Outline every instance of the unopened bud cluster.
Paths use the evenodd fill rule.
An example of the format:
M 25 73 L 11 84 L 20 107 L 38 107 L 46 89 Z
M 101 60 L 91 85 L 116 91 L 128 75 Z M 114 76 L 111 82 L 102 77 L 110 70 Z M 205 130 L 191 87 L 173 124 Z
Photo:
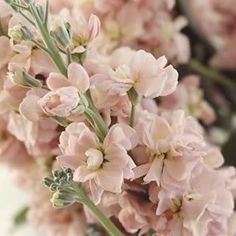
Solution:
M 69 169 L 61 170 L 57 170 L 53 171 L 53 179 L 46 177 L 44 180 L 44 184 L 53 192 L 54 192 L 65 186 L 70 184 L 72 181 L 73 175 L 71 169 L 67 168 Z

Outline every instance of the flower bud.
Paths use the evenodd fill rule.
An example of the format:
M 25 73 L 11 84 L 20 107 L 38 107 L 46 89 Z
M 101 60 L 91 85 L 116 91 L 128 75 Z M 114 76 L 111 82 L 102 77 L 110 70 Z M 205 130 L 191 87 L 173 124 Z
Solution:
M 71 87 L 62 87 L 54 91 L 52 91 L 48 93 L 38 101 L 39 104 L 43 111 L 47 114 L 51 116 L 55 116 L 64 117 L 70 116 L 73 112 L 73 111 L 77 106 L 80 100 L 80 98 L 77 90 L 75 87 L 69 86 Z
M 44 177 L 43 184 L 48 187 L 49 187 L 53 184 L 53 180 L 47 177 L 45 179 Z
M 69 23 L 66 23 L 58 24 L 57 21 L 53 27 L 53 28 L 50 32 L 51 36 L 53 37 L 59 48 L 64 49 L 66 49 L 70 47 L 71 41 L 71 27 Z
M 37 3 L 38 4 L 34 4 L 34 6 L 38 14 L 38 15 L 42 22 L 44 21 L 45 15 L 46 14 L 45 7 L 44 7 L 41 5 Z
M 19 24 L 9 29 L 9 33 L 8 33 L 11 38 L 16 42 L 19 43 L 24 40 L 32 40 L 33 38 L 33 36 L 29 29 L 25 26 L 23 26 Z
M 38 88 L 42 87 L 42 86 L 41 82 L 37 80 L 30 75 L 26 72 L 22 70 L 18 69 L 14 74 L 9 74 L 12 81 L 17 84 L 25 87 Z
M 68 206 L 74 203 L 75 201 L 74 192 L 65 190 L 60 190 L 54 193 L 52 199 L 51 197 L 51 201 L 54 207 L 59 208 L 67 207 Z

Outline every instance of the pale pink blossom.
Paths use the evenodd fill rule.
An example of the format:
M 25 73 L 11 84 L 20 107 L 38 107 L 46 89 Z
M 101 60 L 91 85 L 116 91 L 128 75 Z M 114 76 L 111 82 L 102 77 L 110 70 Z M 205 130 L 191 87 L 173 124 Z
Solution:
M 75 63 L 71 63 L 68 68 L 68 79 L 62 75 L 57 73 L 51 73 L 47 80 L 47 85 L 52 91 L 48 93 L 44 96 L 38 100 L 38 104 L 47 115 L 52 116 L 59 116 L 66 117 L 72 115 L 74 111 L 79 104 L 80 100 L 80 95 L 84 94 L 88 89 L 90 85 L 89 78 L 87 73 L 84 68 L 80 65 Z
M 43 89 L 39 88 L 40 89 L 33 89 L 27 92 L 25 97 L 23 99 L 19 106 L 19 111 L 22 116 L 26 119 L 33 122 L 37 122 L 41 119 L 46 117 L 45 113 L 43 111 L 40 107 L 38 103 L 40 99 L 41 98 L 47 94 L 47 91 Z
M 128 3 L 122 5 L 122 7 L 116 10 L 115 14 L 109 14 L 104 23 L 104 29 L 105 33 L 112 41 L 116 41 L 118 44 L 129 45 L 133 43 L 133 41 L 137 39 L 137 38 L 141 38 L 141 35 L 144 34 L 144 21 L 146 17 L 145 14 L 140 13 L 140 9 L 137 3 L 133 2 L 126 2 Z
M 185 117 L 184 112 L 179 110 L 162 117 L 154 114 L 150 115 L 149 120 L 142 120 L 142 117 L 137 122 L 136 128 L 140 134 L 140 139 L 146 149 L 146 154 L 149 161 L 145 164 L 143 164 L 135 168 L 136 178 L 143 176 L 146 183 L 150 183 L 152 181 L 156 181 L 158 185 L 170 188 L 185 188 L 191 176 L 191 171 L 200 160 L 204 153 L 202 150 L 204 143 L 203 138 L 197 127 L 194 129 L 194 121 L 189 117 Z
M 77 11 L 74 9 L 76 11 L 69 11 L 65 10 L 60 12 L 59 16 L 51 24 L 51 29 L 54 30 L 57 26 L 57 25 L 61 23 L 61 17 L 69 22 L 70 22 L 72 35 L 72 42 L 71 40 L 72 45 L 71 45 L 73 54 L 74 53 L 82 53 L 86 51 L 91 42 L 93 42 L 98 36 L 100 32 L 101 23 L 98 17 L 92 13 L 87 17 L 78 8 Z
M 74 87 L 63 87 L 48 93 L 41 99 L 38 102 L 40 106 L 46 114 L 53 116 L 58 116 L 65 117 L 69 116 L 78 105 L 79 101 L 79 97 L 77 89 Z
M 102 193 L 105 191 L 116 193 L 120 193 L 124 179 L 129 179 L 134 176 L 132 170 L 135 166 L 135 165 L 131 158 L 127 153 L 127 151 L 133 148 L 136 144 L 136 134 L 133 129 L 125 125 L 118 124 L 111 127 L 102 144 L 95 134 L 83 123 L 71 123 L 66 129 L 66 131 L 61 134 L 60 141 L 60 145 L 63 155 L 57 158 L 61 166 L 71 168 L 75 170 L 74 175 L 74 180 L 80 182 L 85 182 L 89 181 L 91 193 L 96 203 L 100 201 Z
M 102 87 L 106 89 L 109 94 L 114 95 L 119 95 L 121 96 L 125 94 L 133 87 L 139 95 L 152 98 L 156 97 L 169 95 L 171 93 L 176 89 L 177 83 L 178 74 L 176 70 L 170 65 L 165 68 L 167 61 L 165 57 L 161 57 L 156 59 L 149 53 L 142 50 L 138 50 L 133 56 L 128 64 L 124 64 L 119 66 L 113 70 L 110 70 L 107 75 L 98 74 L 94 76 L 94 80 L 95 86 Z
M 148 218 L 152 208 L 152 204 L 142 201 L 142 198 L 140 198 L 130 195 L 126 193 L 123 193 L 123 195 L 121 195 L 119 203 L 120 203 L 121 209 L 118 215 L 118 218 L 121 223 L 127 232 L 132 233 L 136 233 L 141 228 L 143 232 L 148 231 L 148 230 L 150 226 L 150 222 Z M 143 229 L 145 228 L 146 230 Z
M 212 232 L 218 231 L 219 235 L 226 235 L 227 229 L 227 223 L 229 218 L 233 212 L 233 200 L 232 195 L 225 187 L 224 181 L 218 172 L 206 169 L 202 166 L 200 164 L 194 172 L 193 179 L 191 180 L 190 189 L 183 192 L 179 191 L 169 191 L 161 190 L 158 195 L 159 200 L 156 214 L 167 218 L 167 222 L 165 231 L 160 233 L 165 233 L 165 235 L 171 235 L 171 233 L 174 229 L 176 235 L 182 236 L 183 235 L 216 235 Z
M 93 40 L 98 36 L 100 29 L 101 24 L 99 19 L 96 15 L 92 14 L 91 14 L 88 21 L 86 23 L 86 21 L 82 16 L 78 17 L 76 22 L 75 23 L 75 30 L 74 34 L 75 42 L 76 40 L 79 44 L 80 45 L 84 46 L 84 42 L 85 44 Z M 77 25 L 78 23 L 79 25 L 79 26 Z
M 28 153 L 37 157 L 48 155 L 54 155 L 58 153 L 57 143 L 58 135 L 57 128 L 57 124 L 51 120 L 46 120 L 42 119 L 37 122 L 33 122 L 26 119 L 16 112 L 12 111 L 9 116 L 7 127 L 8 131 L 13 135 L 19 140 L 24 143 L 27 149 Z
M 54 65 L 52 61 L 47 54 L 43 51 L 37 48 L 33 48 L 33 44 L 29 42 L 23 41 L 22 43 L 13 45 L 12 46 L 10 51 L 12 56 L 10 60 L 8 66 L 9 71 L 14 72 L 18 69 L 23 68 L 31 74 L 33 75 L 40 74 L 41 74 L 47 77 L 50 72 L 56 71 L 55 65 Z
M 185 110 L 186 113 L 193 116 L 202 121 L 207 125 L 211 124 L 215 121 L 216 117 L 215 113 L 213 109 L 210 105 L 203 97 L 203 90 L 200 89 L 200 78 L 197 76 L 193 75 L 189 75 L 189 76 L 184 77 L 179 84 L 175 92 L 168 96 L 162 98 L 161 103 L 161 108 L 173 110 L 171 109 L 181 109 Z
M 175 4 L 175 0 L 160 0 L 156 1 L 150 0 L 122 1 L 124 0 L 109 1 L 105 0 L 97 0 L 95 1 L 80 1 L 77 5 L 71 12 L 78 15 L 78 11 L 82 11 L 87 17 L 92 13 L 96 14 L 100 19 L 102 23 L 101 32 L 95 43 L 100 52 L 110 53 L 115 49 L 121 46 L 129 46 L 135 49 L 139 49 L 142 48 L 152 53 L 156 56 L 166 55 L 168 59 L 173 63 L 178 64 L 186 63 L 189 59 L 190 55 L 190 44 L 187 36 L 182 33 L 182 29 L 186 26 L 187 22 L 185 18 L 181 16 L 176 18 L 173 17 L 173 8 Z

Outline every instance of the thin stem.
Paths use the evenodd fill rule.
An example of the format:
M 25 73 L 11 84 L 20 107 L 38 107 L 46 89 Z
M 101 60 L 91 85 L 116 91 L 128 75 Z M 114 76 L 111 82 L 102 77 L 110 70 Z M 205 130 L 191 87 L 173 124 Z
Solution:
M 86 109 L 84 113 L 91 125 L 93 126 L 97 133 L 101 141 L 103 141 L 107 133 L 108 132 L 107 127 L 103 119 L 100 115 L 99 113 L 95 112 L 89 108 L 87 109 Z
M 50 118 L 58 124 L 63 127 L 67 127 L 69 123 L 68 120 L 64 119 L 66 118 L 55 116 L 51 117 Z
M 92 126 L 96 129 L 99 134 L 101 141 L 103 141 L 108 131 L 108 128 L 103 118 L 102 118 L 94 104 L 89 90 L 88 90 L 85 95 L 85 97 L 88 103 L 89 107 L 90 108 L 85 111 L 85 114 L 89 121 Z M 94 123 L 95 121 L 95 125 Z
M 97 208 L 95 204 L 90 200 L 83 190 L 79 187 L 77 187 L 76 190 L 77 190 L 76 193 L 78 194 L 78 198 L 77 200 L 78 202 L 82 202 L 96 217 L 97 219 L 106 230 L 111 236 L 124 236 L 120 230 L 113 224 L 113 222 L 102 213 L 99 208 Z
M 34 26 L 35 26 L 35 23 L 27 16 L 21 11 L 18 12 L 29 22 Z
M 132 104 L 131 109 L 131 113 L 129 121 L 129 124 L 132 128 L 134 124 L 135 113 L 136 109 L 136 105 Z
M 107 231 L 111 236 L 124 236 L 117 227 L 113 224 L 111 220 L 104 215 L 93 203 L 89 198 L 86 203 L 85 201 L 85 204 L 93 214 L 94 214 L 101 224 Z
M 40 43 L 33 39 L 31 41 L 39 48 L 48 53 L 49 55 L 50 51 L 45 47 L 43 46 L 45 45 L 40 44 Z
M 28 7 L 26 6 L 24 6 L 20 4 L 15 3 L 11 3 L 11 6 L 13 6 L 17 8 L 22 8 L 20 9 L 28 10 Z
M 96 109 L 95 104 L 94 106 L 93 100 L 91 95 L 90 90 L 87 90 L 85 96 L 86 97 L 88 104 L 89 102 L 89 107 L 93 110 L 95 111 Z
M 67 70 L 57 48 L 51 38 L 49 33 L 47 29 L 41 21 L 40 17 L 39 17 L 37 12 L 33 6 L 31 5 L 29 5 L 31 13 L 34 17 L 36 22 L 37 27 L 39 30 L 43 38 L 45 44 L 50 52 L 51 53 L 49 53 L 52 59 L 57 66 L 60 71 L 63 75 L 67 76 Z
M 219 72 L 213 68 L 207 67 L 203 65 L 199 62 L 196 60 L 192 59 L 187 65 L 189 69 L 201 75 L 203 79 L 205 76 L 206 80 L 207 78 L 228 88 L 236 91 L 236 83 L 234 82 L 229 78 Z
M 44 24 L 46 28 L 47 26 L 49 11 L 49 1 L 47 0 L 46 3 L 45 13 L 44 18 L 43 24 Z

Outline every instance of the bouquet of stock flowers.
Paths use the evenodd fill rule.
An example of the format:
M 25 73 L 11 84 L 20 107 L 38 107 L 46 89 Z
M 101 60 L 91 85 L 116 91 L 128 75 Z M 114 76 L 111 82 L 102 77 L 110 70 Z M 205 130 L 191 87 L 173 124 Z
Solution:
M 231 79 L 219 80 L 220 75 L 206 69 L 196 61 L 190 61 L 190 40 L 180 31 L 187 25 L 187 19 L 182 16 L 174 17 L 175 0 L 96 0 L 92 1 L 72 0 L 65 1 L 59 0 L 46 1 L 0 0 L 0 160 L 11 167 L 17 182 L 29 195 L 31 200 L 25 210 L 28 220 L 45 235 L 54 236 L 100 236 L 105 235 L 120 236 L 136 235 L 155 236 L 235 236 L 234 196 L 236 196 L 236 176 L 234 167 L 222 167 L 224 160 L 219 148 L 214 143 L 209 127 L 216 119 L 217 113 L 204 97 L 200 84 L 200 77 L 195 74 L 183 74 L 181 65 L 189 62 L 189 68 L 195 69 L 224 85 L 235 89 L 235 84 Z M 203 26 L 204 36 L 218 46 L 221 38 L 227 45 L 230 37 L 221 36 L 219 28 L 224 26 L 218 25 L 209 32 Z M 210 61 L 214 65 L 227 65 L 232 51 L 225 52 L 221 47 Z M 185 6 L 189 9 L 195 9 L 197 17 L 206 16 L 205 12 L 197 11 L 203 1 L 195 0 Z M 216 86 L 215 91 L 216 100 L 222 104 L 226 104 L 225 98 Z M 208 8 L 220 19 L 220 10 L 217 14 L 209 3 Z M 178 85 L 179 75 L 175 67 L 180 68 L 181 80 Z M 210 26 L 213 19 L 205 20 Z

